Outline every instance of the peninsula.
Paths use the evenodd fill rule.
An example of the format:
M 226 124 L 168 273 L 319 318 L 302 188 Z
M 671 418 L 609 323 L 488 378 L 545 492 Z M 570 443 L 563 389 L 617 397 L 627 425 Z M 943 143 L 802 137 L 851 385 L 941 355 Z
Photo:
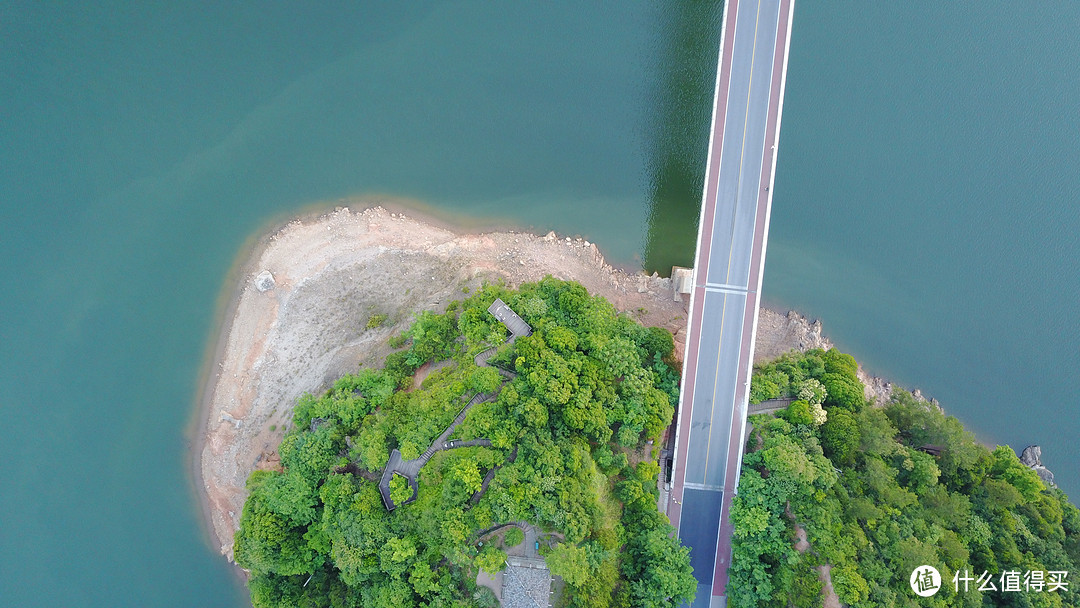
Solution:
M 517 285 L 549 276 L 577 281 L 591 293 L 605 297 L 616 309 L 644 325 L 664 328 L 674 335 L 676 353 L 682 353 L 681 337 L 685 326 L 685 303 L 677 301 L 669 279 L 627 272 L 608 265 L 595 244 L 579 238 L 534 235 L 508 231 L 466 235 L 377 206 L 355 210 L 343 206 L 324 214 L 291 221 L 260 236 L 230 279 L 240 284 L 224 309 L 221 325 L 204 377 L 193 452 L 193 471 L 213 540 L 229 559 L 246 495 L 245 482 L 252 470 L 278 468 L 280 460 L 277 449 L 293 416 L 293 406 L 304 393 L 320 394 L 341 377 L 362 367 L 377 369 L 394 349 L 389 340 L 409 327 L 414 317 L 424 311 L 439 312 L 487 282 Z M 429 371 L 421 368 L 417 382 Z
M 353 413 L 351 434 L 341 434 L 337 460 L 320 468 L 375 490 L 373 508 L 433 509 L 432 487 L 439 496 L 461 494 L 463 513 L 484 496 L 498 471 L 515 462 L 518 443 L 470 416 L 471 407 L 489 417 L 503 387 L 517 382 L 516 352 L 505 347 L 500 363 L 499 343 L 523 330 L 501 329 L 489 307 L 514 324 L 496 302 L 533 302 L 518 312 L 526 319 L 545 324 L 543 308 L 557 309 L 558 295 L 542 306 L 515 292 L 516 288 L 602 297 L 622 327 L 656 327 L 669 336 L 670 346 L 634 347 L 647 355 L 639 363 L 656 381 L 661 375 L 647 359 L 653 355 L 678 370 L 688 309 L 668 279 L 625 271 L 608 265 L 596 245 L 583 239 L 505 231 L 466 235 L 380 207 L 354 210 L 344 206 L 323 214 L 291 221 L 262 235 L 229 281 L 240 284 L 228 303 L 204 381 L 193 467 L 210 533 L 223 554 L 257 572 L 271 560 L 251 534 L 237 536 L 248 496 L 285 496 L 273 485 L 298 457 L 295 437 L 328 434 L 329 425 L 346 424 L 334 403 L 367 403 Z M 615 541 L 587 525 L 563 529 L 546 520 L 547 531 L 528 522 L 530 514 L 507 509 L 496 518 L 481 505 L 473 525 L 461 530 L 462 555 L 493 576 L 489 588 L 505 563 L 536 558 L 542 544 L 548 560 L 578 598 L 601 572 L 582 563 L 607 563 L 604 585 L 617 590 L 618 572 L 633 566 L 603 557 Z M 632 480 L 645 493 L 638 497 L 584 492 L 610 521 L 613 505 L 635 504 L 656 516 L 657 463 L 671 411 L 662 409 L 605 425 L 614 438 L 583 437 L 595 468 L 580 469 L 616 485 Z M 820 327 L 792 311 L 784 315 L 761 309 L 755 358 L 761 362 L 789 352 L 831 348 Z M 368 425 L 366 433 L 384 436 L 382 442 L 360 436 L 366 417 L 377 420 L 386 391 L 407 387 L 398 399 L 426 403 L 424 395 L 438 392 L 443 408 L 423 424 L 407 424 L 391 433 L 387 422 Z M 406 361 L 420 336 L 438 334 L 436 319 L 459 318 L 470 301 L 469 317 L 487 329 L 471 338 L 483 351 L 446 351 L 447 344 Z M 893 393 L 891 384 L 853 368 L 868 401 L 887 402 Z M 584 343 L 589 332 L 561 336 L 558 330 L 540 342 Z M 310 517 L 314 502 L 328 499 L 319 493 L 294 506 L 300 519 Z M 333 539 L 308 538 L 303 546 L 323 546 L 334 561 Z M 263 577 L 257 588 L 279 590 L 282 580 Z M 641 534 L 665 536 L 657 519 Z M 488 544 L 489 549 L 468 556 L 468 542 Z M 680 572 L 678 548 L 671 546 L 672 572 Z M 664 403 L 673 405 L 670 378 Z

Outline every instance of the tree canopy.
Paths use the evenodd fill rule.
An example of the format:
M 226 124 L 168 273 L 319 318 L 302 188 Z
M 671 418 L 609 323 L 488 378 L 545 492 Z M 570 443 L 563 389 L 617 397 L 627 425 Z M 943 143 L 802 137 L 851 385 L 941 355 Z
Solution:
M 734 607 L 822 606 L 816 565 L 830 564 L 832 585 L 841 602 L 856 608 L 887 606 L 1080 606 L 1080 595 L 1071 585 L 1054 591 L 1022 592 L 978 590 L 978 584 L 954 592 L 953 577 L 991 574 L 1038 572 L 1047 580 L 1051 571 L 1076 572 L 1080 561 L 1080 512 L 1060 489 L 1045 487 L 1036 473 L 1023 465 L 1009 446 L 985 449 L 954 417 L 898 388 L 882 407 L 867 407 L 853 358 L 833 350 L 786 355 L 754 370 L 752 393 L 757 400 L 785 395 L 807 398 L 807 379 L 817 379 L 825 389 L 826 422 L 818 428 L 806 417 L 806 407 L 792 407 L 781 416 L 751 416 L 754 433 L 750 440 L 732 510 L 734 533 L 728 604 Z M 932 565 L 941 572 L 942 588 L 934 597 L 920 598 L 910 591 L 909 577 L 914 567 Z M 807 531 L 810 549 L 802 553 L 793 548 L 796 523 Z
M 552 571 L 565 577 L 565 605 L 586 607 L 625 606 L 674 607 L 691 598 L 695 589 L 687 549 L 680 546 L 666 517 L 657 511 L 657 452 L 646 442 L 657 439 L 672 419 L 678 380 L 672 365 L 673 338 L 665 330 L 642 327 L 578 284 L 549 278 L 514 290 L 489 284 L 441 313 L 420 313 L 381 370 L 364 370 L 341 379 L 321 396 L 305 396 L 295 405 L 293 422 L 280 447 L 282 470 L 253 472 L 234 548 L 237 563 L 251 571 L 250 590 L 255 607 L 310 607 L 443 608 L 485 605 L 492 598 L 473 583 L 478 569 L 494 573 L 505 566 L 506 555 L 497 545 L 479 542 L 485 532 L 505 523 L 525 521 L 557 540 L 543 548 Z M 471 396 L 497 392 L 495 399 L 472 406 L 450 440 L 488 439 L 491 444 L 436 451 L 419 472 L 415 499 L 409 481 L 396 473 L 389 483 L 395 510 L 384 508 L 377 481 L 394 448 L 407 460 L 418 458 L 449 425 Z M 533 335 L 506 344 L 506 330 L 486 310 L 499 297 L 533 327 Z M 416 387 L 413 375 L 422 364 L 447 361 Z M 475 355 L 498 346 L 489 363 L 503 370 L 476 366 Z

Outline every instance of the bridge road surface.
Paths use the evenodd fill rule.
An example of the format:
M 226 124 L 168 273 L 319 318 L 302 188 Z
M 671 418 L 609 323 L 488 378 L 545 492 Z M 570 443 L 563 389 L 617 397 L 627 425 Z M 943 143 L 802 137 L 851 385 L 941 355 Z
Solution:
M 740 470 L 755 335 L 769 220 L 771 197 L 794 0 L 728 0 L 725 7 L 711 134 L 693 281 L 668 513 L 683 543 L 690 547 L 690 558 L 699 587 L 692 608 L 726 606 L 727 569 L 731 558 L 730 506 Z

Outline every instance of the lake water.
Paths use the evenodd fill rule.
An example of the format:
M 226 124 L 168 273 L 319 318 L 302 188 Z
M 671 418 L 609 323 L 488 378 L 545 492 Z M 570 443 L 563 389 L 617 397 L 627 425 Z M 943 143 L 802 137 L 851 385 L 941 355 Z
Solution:
M 198 377 L 229 267 L 251 233 L 314 202 L 371 194 L 416 199 L 442 213 L 590 238 L 614 261 L 662 270 L 692 261 L 721 10 L 712 4 L 590 6 L 415 2 L 330 8 L 258 3 L 195 7 L 170 4 L 0 5 L 0 307 L 0 409 L 6 421 L 0 455 L 0 604 L 18 606 L 244 606 L 247 594 L 205 539 L 189 479 L 187 444 Z M 1078 5 L 933 7 L 825 6 L 803 1 L 796 11 L 765 288 L 765 299 L 821 316 L 831 336 L 875 371 L 923 388 L 991 441 L 1039 442 L 1066 489 L 1078 488 L 1077 422 L 1066 415 L 1078 377 L 1076 234 L 1080 232 L 1075 117 L 1079 48 L 1068 30 L 1080 17 Z
M 872 371 L 935 397 L 982 439 L 1018 449 L 1034 443 L 1043 445 L 1043 460 L 1074 499 L 1080 498 L 1080 421 L 1074 413 L 1080 377 L 1080 170 L 1080 42 L 1072 26 L 1080 22 L 1080 3 L 819 3 L 801 2 L 796 7 L 763 295 L 766 301 L 797 308 L 822 319 L 827 333 Z

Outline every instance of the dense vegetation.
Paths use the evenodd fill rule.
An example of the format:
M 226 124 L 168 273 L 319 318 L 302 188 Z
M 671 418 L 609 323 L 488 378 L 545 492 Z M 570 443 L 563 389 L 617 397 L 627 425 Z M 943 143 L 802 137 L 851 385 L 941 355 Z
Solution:
M 1064 590 L 1027 590 L 1022 576 L 1036 570 L 1049 582 L 1049 571 L 1077 572 L 1080 561 L 1080 513 L 1060 489 L 1050 489 L 1006 446 L 988 450 L 938 407 L 898 390 L 883 408 L 866 404 L 853 358 L 834 350 L 787 355 L 755 370 L 752 386 L 753 401 L 786 395 L 798 399 L 777 416 L 755 415 L 732 514 L 735 532 L 729 595 L 732 607 L 822 606 L 817 566 L 831 564 L 831 579 L 840 601 L 855 607 L 910 606 L 1079 606 L 1080 598 L 1071 580 Z M 941 590 L 931 598 L 918 598 L 908 585 L 913 568 L 931 564 L 941 572 Z M 979 591 L 979 581 L 959 582 L 960 593 L 954 591 L 954 574 L 976 578 L 987 572 L 998 591 Z M 800 553 L 795 547 L 795 525 L 806 530 L 810 549 Z M 1005 591 L 1002 574 L 1017 571 L 1020 591 Z M 812 413 L 818 403 L 824 404 L 825 423 Z
M 305 396 L 295 407 L 293 425 L 278 448 L 284 470 L 253 472 L 234 550 L 237 563 L 251 571 L 250 589 L 255 607 L 455 607 L 492 605 L 494 598 L 473 583 L 478 569 L 502 569 L 507 556 L 494 545 L 477 546 L 481 533 L 505 522 L 527 521 L 550 534 L 544 553 L 551 571 L 566 581 L 565 605 L 587 607 L 623 606 L 672 607 L 691 597 L 695 588 L 686 548 L 680 547 L 667 518 L 657 511 L 657 452 L 649 446 L 670 422 L 677 396 L 677 372 L 671 367 L 672 337 L 666 330 L 644 328 L 577 284 L 549 278 L 516 290 L 487 285 L 464 301 L 452 303 L 445 314 L 422 313 L 398 343 L 403 348 L 388 357 L 383 370 L 364 370 L 341 379 L 321 397 Z M 496 400 L 474 405 L 452 439 L 488 438 L 493 446 L 441 450 L 420 470 L 417 499 L 388 513 L 382 504 L 376 480 L 395 447 L 406 460 L 418 457 L 451 422 L 471 395 L 498 391 Z M 532 326 L 534 334 L 506 345 L 506 329 L 486 311 L 500 297 Z M 507 381 L 492 367 L 476 367 L 474 355 L 502 344 L 490 363 L 517 374 Z M 407 480 L 396 475 L 389 486 L 395 501 L 412 496 Z M 423 363 L 447 361 L 415 388 L 412 376 Z M 518 534 L 507 534 L 507 546 L 522 542 Z M 483 479 L 495 470 L 487 490 L 482 492 Z

